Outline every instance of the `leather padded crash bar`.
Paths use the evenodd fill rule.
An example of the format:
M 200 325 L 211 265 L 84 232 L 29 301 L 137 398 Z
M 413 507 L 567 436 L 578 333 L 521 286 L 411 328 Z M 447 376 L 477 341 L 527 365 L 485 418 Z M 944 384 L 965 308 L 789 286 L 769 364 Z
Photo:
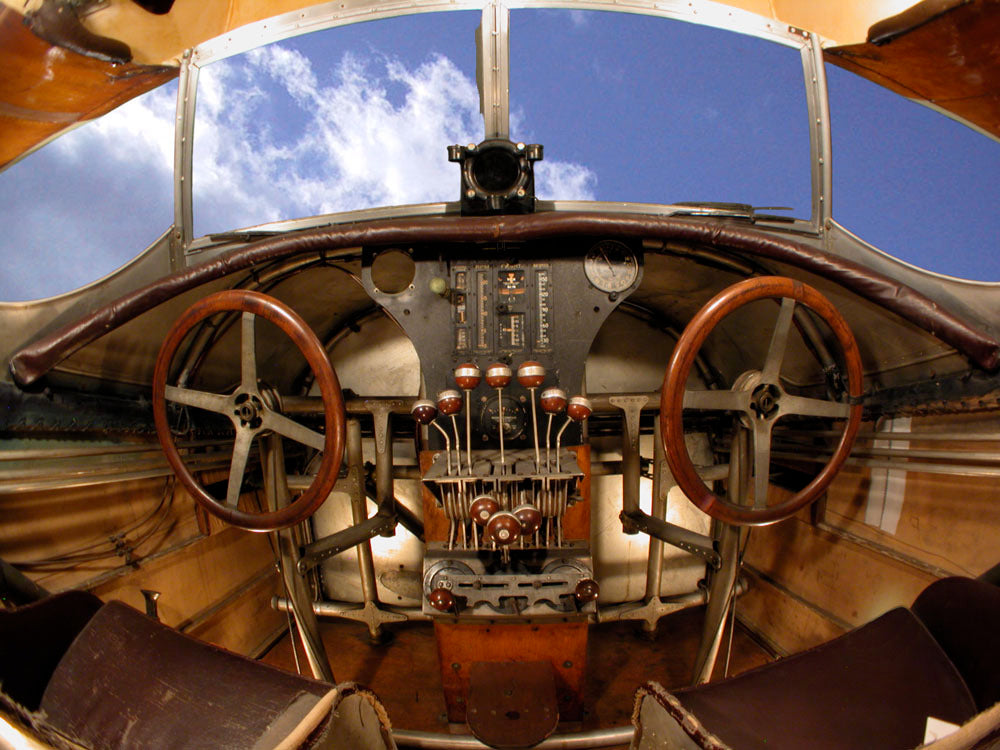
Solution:
M 519 242 L 558 236 L 619 236 L 703 244 L 785 263 L 828 279 L 907 320 L 957 349 L 985 370 L 992 371 L 1000 365 L 1000 342 L 976 329 L 915 290 L 871 269 L 788 238 L 778 238 L 753 228 L 698 219 L 626 214 L 553 212 L 513 216 L 466 217 L 450 216 L 392 219 L 315 228 L 298 233 L 266 238 L 163 278 L 121 298 L 22 347 L 10 360 L 10 369 L 16 383 L 28 386 L 83 346 L 163 302 L 200 285 L 261 264 L 303 254 L 366 246 L 395 246 L 424 243 Z

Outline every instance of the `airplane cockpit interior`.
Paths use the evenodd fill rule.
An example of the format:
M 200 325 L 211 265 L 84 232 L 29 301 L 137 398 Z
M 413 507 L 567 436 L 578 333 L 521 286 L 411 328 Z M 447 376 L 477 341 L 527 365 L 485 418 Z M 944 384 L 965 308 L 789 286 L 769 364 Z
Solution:
M 0 29 L 0 203 L 6 213 L 0 321 L 0 748 L 666 748 L 714 750 L 1000 748 L 1000 250 L 995 216 L 1000 150 L 1000 4 L 986 0 L 863 3 L 561 0 L 227 0 L 2 0 Z

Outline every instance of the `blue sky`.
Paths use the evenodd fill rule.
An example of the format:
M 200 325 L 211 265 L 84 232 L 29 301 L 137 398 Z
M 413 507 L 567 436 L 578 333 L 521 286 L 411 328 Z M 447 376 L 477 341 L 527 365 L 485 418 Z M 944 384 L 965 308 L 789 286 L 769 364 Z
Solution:
M 726 201 L 791 208 L 789 215 L 806 218 L 809 210 L 808 129 L 798 50 L 705 27 L 623 14 L 514 10 L 511 17 L 511 136 L 546 146 L 537 179 L 539 197 L 643 202 Z M 446 160 L 446 145 L 480 140 L 483 133 L 476 86 L 473 36 L 480 14 L 462 11 L 371 22 L 294 39 L 203 69 L 195 133 L 195 235 L 281 219 L 363 207 L 458 199 L 458 170 Z M 890 253 L 934 270 L 971 278 L 1000 281 L 1000 241 L 996 217 L 1000 144 L 840 70 L 828 68 L 833 116 L 834 215 L 843 225 Z M 0 210 L 4 224 L 0 300 L 23 300 L 64 292 L 104 275 L 133 257 L 171 224 L 172 214 L 172 132 L 175 83 L 60 139 L 0 175 Z

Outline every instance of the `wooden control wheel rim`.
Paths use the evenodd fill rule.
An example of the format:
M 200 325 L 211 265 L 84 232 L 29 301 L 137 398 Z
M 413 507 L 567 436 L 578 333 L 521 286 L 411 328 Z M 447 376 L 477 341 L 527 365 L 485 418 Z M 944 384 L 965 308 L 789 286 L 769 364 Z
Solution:
M 806 284 L 785 277 L 758 277 L 734 284 L 711 299 L 691 320 L 680 337 L 668 364 L 661 393 L 661 434 L 669 466 L 678 485 L 689 499 L 704 512 L 723 522 L 739 525 L 764 525 L 785 519 L 818 497 L 830 484 L 850 453 L 861 421 L 862 365 L 856 342 L 846 321 L 824 296 Z M 684 409 L 741 411 L 752 426 L 754 447 L 755 507 L 735 504 L 714 494 L 699 477 L 685 445 L 682 413 Z M 704 341 L 723 318 L 748 303 L 767 298 L 780 299 L 782 303 L 763 369 L 749 377 L 742 376 L 732 391 L 691 391 L 684 388 L 693 363 Z M 821 317 L 833 332 L 843 352 L 848 378 L 849 403 L 799 397 L 785 393 L 778 378 L 796 303 L 803 304 Z M 846 423 L 832 457 L 808 485 L 788 499 L 770 506 L 765 504 L 769 471 L 771 426 L 787 413 L 822 417 L 845 418 Z
M 278 300 L 258 292 L 243 290 L 227 290 L 212 294 L 196 302 L 181 315 L 169 331 L 156 360 L 153 382 L 153 411 L 158 438 L 168 461 L 180 481 L 202 507 L 228 523 L 252 531 L 270 531 L 295 525 L 306 519 L 324 502 L 336 483 L 344 451 L 346 421 L 343 398 L 339 382 L 322 345 L 302 318 Z M 254 323 L 257 316 L 270 321 L 291 338 L 313 371 L 323 402 L 325 431 L 322 435 L 280 414 L 272 400 L 261 394 L 257 383 Z M 265 432 L 271 432 L 321 450 L 323 455 L 316 477 L 307 489 L 289 505 L 273 511 L 247 512 L 236 507 L 248 456 L 254 437 Z M 221 312 L 242 312 L 240 384 L 232 394 L 218 394 L 166 385 L 170 364 L 185 335 L 202 320 Z M 206 491 L 185 465 L 176 447 L 167 419 L 167 400 L 226 415 L 232 422 L 236 431 L 226 502 L 221 502 Z

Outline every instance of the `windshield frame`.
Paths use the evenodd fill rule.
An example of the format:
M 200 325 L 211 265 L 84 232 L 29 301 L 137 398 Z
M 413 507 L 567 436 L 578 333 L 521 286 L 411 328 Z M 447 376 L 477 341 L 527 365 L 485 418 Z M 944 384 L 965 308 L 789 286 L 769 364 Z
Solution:
M 799 49 L 803 68 L 803 83 L 810 126 L 811 208 L 809 219 L 795 219 L 772 222 L 764 218 L 752 217 L 758 225 L 816 236 L 830 217 L 831 194 L 829 114 L 820 36 L 780 24 L 762 16 L 706 1 L 669 5 L 642 0 L 631 0 L 627 5 L 601 0 L 516 0 L 512 2 L 423 2 L 411 0 L 399 3 L 345 7 L 340 3 L 329 3 L 284 14 L 252 24 L 203 43 L 185 54 L 181 65 L 175 135 L 174 226 L 171 236 L 171 270 L 182 270 L 190 257 L 200 260 L 232 242 L 350 221 L 460 213 L 460 202 L 431 203 L 366 209 L 272 222 L 199 237 L 193 237 L 193 175 L 194 125 L 200 67 L 277 41 L 325 29 L 409 15 L 460 10 L 479 10 L 483 16 L 477 37 L 478 83 L 483 101 L 485 136 L 509 138 L 510 10 L 521 8 L 622 12 L 670 19 L 728 30 Z M 721 207 L 598 201 L 538 200 L 535 208 L 540 211 L 605 212 L 732 217 L 733 211 Z

